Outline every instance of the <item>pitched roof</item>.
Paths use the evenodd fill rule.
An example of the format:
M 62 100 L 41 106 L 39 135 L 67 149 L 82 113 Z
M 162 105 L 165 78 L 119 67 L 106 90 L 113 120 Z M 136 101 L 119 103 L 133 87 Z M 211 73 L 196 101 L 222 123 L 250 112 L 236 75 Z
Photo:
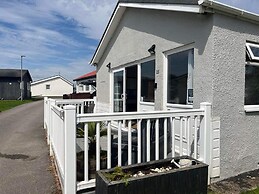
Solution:
M 0 77 L 5 77 L 20 78 L 21 76 L 21 70 L 19 69 L 0 69 Z M 28 70 L 24 69 L 22 71 L 22 75 L 25 76 L 26 74 L 30 77 L 29 78 L 31 82 L 32 80 L 31 76 Z
M 42 83 L 56 79 L 61 79 L 66 82 L 72 86 L 73 86 L 73 83 L 63 77 L 59 75 L 55 75 L 55 76 L 50 77 L 38 80 L 31 83 L 31 85 L 34 85 Z
M 101 58 L 121 19 L 124 13 L 127 8 L 155 9 L 159 10 L 174 11 L 186 12 L 197 13 L 207 13 L 205 12 L 213 13 L 217 11 L 230 14 L 237 18 L 244 19 L 248 21 L 253 22 L 259 24 L 259 15 L 254 13 L 243 10 L 218 2 L 214 0 L 119 0 L 109 21 L 104 32 L 102 37 L 90 62 L 90 64 L 96 65 Z
M 90 72 L 79 77 L 73 80 L 74 81 L 78 81 L 84 79 L 91 78 L 96 76 L 96 71 L 91 71 L 93 72 Z
M 198 0 L 119 0 L 119 2 L 126 3 L 149 3 L 164 4 L 183 4 L 194 5 L 198 5 Z

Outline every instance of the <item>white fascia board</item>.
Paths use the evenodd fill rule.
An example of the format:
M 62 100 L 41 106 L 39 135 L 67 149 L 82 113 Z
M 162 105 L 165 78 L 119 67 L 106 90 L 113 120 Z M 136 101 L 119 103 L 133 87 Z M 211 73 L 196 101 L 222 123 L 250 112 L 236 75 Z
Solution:
M 257 44 L 250 43 L 246 43 L 246 47 L 250 56 L 252 59 L 253 60 L 259 61 L 259 57 L 254 55 L 254 53 L 251 48 L 251 47 L 255 47 L 255 48 L 259 49 L 259 45 Z
M 203 7 L 208 7 L 218 11 L 228 13 L 235 16 L 239 16 L 239 17 L 254 21 L 259 22 L 259 15 L 251 12 L 247 11 L 231 6 L 212 0 L 199 0 L 198 3 L 200 5 L 205 6 Z
M 55 76 L 43 79 L 30 83 L 32 84 L 30 85 L 34 85 L 48 81 L 58 78 L 60 76 L 57 76 L 59 75 Z
M 62 80 L 66 82 L 70 85 L 73 86 L 74 84 L 65 78 L 61 76 L 59 76 Z
M 73 83 L 66 79 L 61 76 L 57 75 L 52 77 L 51 77 L 36 81 L 31 83 L 32 86 L 38 84 L 46 82 L 52 80 L 59 78 L 60 78 L 64 81 L 71 85 L 72 87 L 73 85 Z
M 114 13 L 109 23 L 97 49 L 90 63 L 91 64 L 93 64 L 98 63 L 108 44 L 113 35 L 113 34 L 117 27 L 126 8 L 119 5 L 116 8 Z
M 196 13 L 203 13 L 203 10 L 201 6 L 197 5 L 192 5 L 174 4 L 159 4 L 141 3 L 120 3 L 120 6 L 131 8 L 135 8 L 150 9 L 160 10 L 171 11 L 187 12 Z

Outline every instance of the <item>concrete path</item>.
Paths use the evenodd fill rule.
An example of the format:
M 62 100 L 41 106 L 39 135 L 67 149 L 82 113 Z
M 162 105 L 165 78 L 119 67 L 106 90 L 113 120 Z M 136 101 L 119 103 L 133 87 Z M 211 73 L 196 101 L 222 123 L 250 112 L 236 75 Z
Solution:
M 43 127 L 43 100 L 19 106 L 7 111 L 1 112 L 0 115 L 0 194 L 46 194 L 57 193 L 54 177 L 50 169 L 50 161 L 48 153 L 48 147 L 45 138 L 45 133 Z

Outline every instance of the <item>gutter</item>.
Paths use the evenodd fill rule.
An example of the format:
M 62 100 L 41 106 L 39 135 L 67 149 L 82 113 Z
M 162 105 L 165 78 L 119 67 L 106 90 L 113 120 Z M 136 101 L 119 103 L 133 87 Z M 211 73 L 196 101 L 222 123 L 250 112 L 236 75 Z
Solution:
M 225 4 L 212 0 L 199 0 L 198 3 L 199 5 L 223 12 L 228 13 L 235 16 L 249 20 L 252 22 L 254 21 L 254 22 L 258 23 L 259 21 L 259 15 L 251 12 L 247 11 Z M 206 13 L 206 8 L 205 11 Z

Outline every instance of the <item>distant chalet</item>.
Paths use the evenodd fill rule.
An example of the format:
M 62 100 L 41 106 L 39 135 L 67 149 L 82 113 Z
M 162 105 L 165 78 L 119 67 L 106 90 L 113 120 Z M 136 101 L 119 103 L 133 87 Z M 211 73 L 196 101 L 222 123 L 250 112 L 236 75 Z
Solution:
M 3 100 L 16 100 L 21 98 L 20 81 L 21 83 L 21 70 L 19 69 L 0 69 L 0 99 Z M 31 98 L 30 82 L 32 81 L 31 75 L 30 74 L 28 70 L 23 70 L 22 73 L 24 89 L 23 90 L 23 99 L 27 99 Z

